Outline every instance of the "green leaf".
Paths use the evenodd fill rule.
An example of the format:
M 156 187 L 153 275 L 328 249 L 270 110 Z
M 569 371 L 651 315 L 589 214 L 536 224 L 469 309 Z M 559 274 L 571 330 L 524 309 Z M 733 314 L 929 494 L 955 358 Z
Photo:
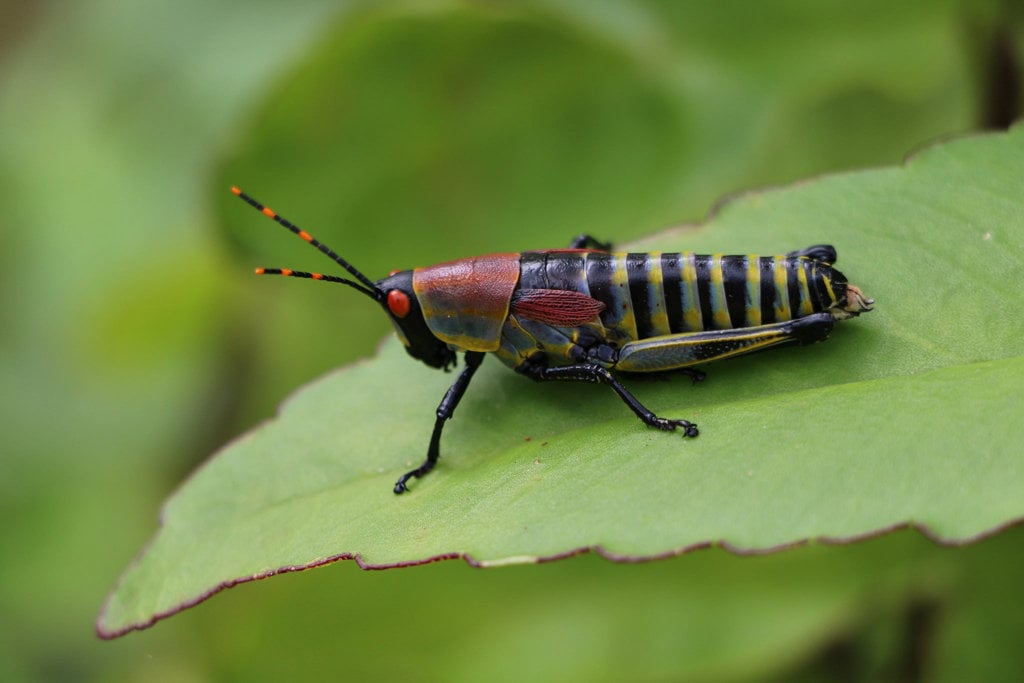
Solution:
M 1007 282 L 1024 268 L 1024 126 L 1007 133 L 957 140 L 930 148 L 901 167 L 826 177 L 781 190 L 746 195 L 725 204 L 707 224 L 662 232 L 630 248 L 774 253 L 821 242 L 836 244 L 841 269 L 878 302 L 874 313 L 839 324 L 828 343 L 777 351 L 712 365 L 707 381 L 633 382 L 634 392 L 660 415 L 693 418 L 703 430 L 693 441 L 645 428 L 605 388 L 588 385 L 536 385 L 488 360 L 446 430 L 439 468 L 400 498 L 390 491 L 396 476 L 423 458 L 437 402 L 452 378 L 410 360 L 396 341 L 388 341 L 374 359 L 342 369 L 300 390 L 285 403 L 278 418 L 233 442 L 202 467 L 165 504 L 160 531 L 110 596 L 97 628 L 106 637 L 141 628 L 235 583 L 348 558 L 375 568 L 459 557 L 484 566 L 532 562 L 593 549 L 615 559 L 652 558 L 717 543 L 739 552 L 763 552 L 813 540 L 849 540 L 912 524 L 947 544 L 970 541 L 1024 517 L 1024 472 L 1018 454 L 1024 431 L 1024 357 L 1014 289 Z

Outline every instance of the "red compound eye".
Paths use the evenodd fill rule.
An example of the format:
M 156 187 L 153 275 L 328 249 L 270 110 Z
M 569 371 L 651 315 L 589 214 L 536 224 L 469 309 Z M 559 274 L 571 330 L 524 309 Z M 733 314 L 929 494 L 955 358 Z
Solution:
M 408 296 L 400 290 L 395 289 L 388 291 L 387 299 L 388 307 L 392 314 L 399 318 L 404 318 L 410 312 L 410 302 Z

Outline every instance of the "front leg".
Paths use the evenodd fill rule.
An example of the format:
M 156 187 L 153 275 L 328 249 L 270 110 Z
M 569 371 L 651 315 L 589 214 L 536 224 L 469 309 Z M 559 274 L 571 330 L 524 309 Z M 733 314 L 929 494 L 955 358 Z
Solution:
M 609 370 L 594 363 L 582 363 L 566 366 L 548 367 L 542 360 L 524 366 L 519 370 L 531 378 L 541 381 L 557 380 L 570 381 L 601 382 L 610 387 L 637 416 L 648 426 L 667 431 L 672 431 L 682 427 L 684 437 L 695 437 L 700 433 L 696 424 L 682 419 L 671 419 L 660 417 L 646 407 L 619 382 Z
M 395 494 L 401 494 L 408 490 L 407 485 L 408 480 L 414 477 L 419 478 L 424 476 L 434 468 L 439 458 L 439 448 L 441 435 L 445 422 L 450 419 L 466 390 L 474 373 L 483 360 L 484 352 L 476 352 L 466 351 L 465 356 L 465 366 L 456 380 L 449 388 L 438 406 L 436 413 L 436 419 L 427 454 L 425 461 L 418 467 L 406 473 L 399 478 L 393 489 Z

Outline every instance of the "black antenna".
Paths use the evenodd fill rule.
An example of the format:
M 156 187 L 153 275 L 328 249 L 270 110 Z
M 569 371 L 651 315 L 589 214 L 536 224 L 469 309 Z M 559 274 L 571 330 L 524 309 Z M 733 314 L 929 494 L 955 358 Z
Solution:
M 232 186 L 231 191 L 251 206 L 298 236 L 316 248 L 357 278 L 358 282 L 335 276 L 288 269 L 268 268 L 257 268 L 255 272 L 260 275 L 278 275 L 311 279 L 346 284 L 362 292 L 379 302 L 383 300 L 385 294 L 376 287 L 375 283 L 369 279 L 330 248 L 320 242 L 311 235 L 242 191 L 237 186 Z

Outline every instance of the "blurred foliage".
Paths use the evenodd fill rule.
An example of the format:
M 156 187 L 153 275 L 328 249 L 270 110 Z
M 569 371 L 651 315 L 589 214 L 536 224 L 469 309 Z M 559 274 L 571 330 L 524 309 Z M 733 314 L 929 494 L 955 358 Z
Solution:
M 1017 4 L 980 1 L 701 3 L 621 2 L 308 2 L 84 2 L 0 4 L 0 255 L 0 367 L 4 444 L 0 489 L 6 560 L 0 568 L 0 678 L 7 680 L 264 680 L 348 672 L 373 678 L 399 671 L 412 679 L 516 676 L 531 666 L 548 678 L 861 679 L 1008 680 L 1024 666 L 1014 635 L 1020 631 L 1020 529 L 964 549 L 941 549 L 905 532 L 850 547 L 807 548 L 763 558 L 736 558 L 716 550 L 640 567 L 616 566 L 590 556 L 539 567 L 478 572 L 458 563 L 374 574 L 343 565 L 237 589 L 150 631 L 105 644 L 91 634 L 96 608 L 115 576 L 154 528 L 159 501 L 216 445 L 272 413 L 276 402 L 302 382 L 368 353 L 386 332 L 386 322 L 331 287 L 273 287 L 248 277 L 254 258 L 294 266 L 323 263 L 242 210 L 227 212 L 226 179 L 246 187 L 348 254 L 369 273 L 476 252 L 558 244 L 582 229 L 624 241 L 670 222 L 698 219 L 724 194 L 828 171 L 892 163 L 937 137 L 1008 123 L 1020 110 L 1021 12 Z M 346 110 L 323 109 L 293 94 L 332 75 L 349 96 Z M 342 157 L 318 153 L 336 134 L 352 151 Z M 634 657 L 612 659 L 613 644 L 633 645 Z M 251 136 L 276 122 L 288 123 L 273 136 Z

